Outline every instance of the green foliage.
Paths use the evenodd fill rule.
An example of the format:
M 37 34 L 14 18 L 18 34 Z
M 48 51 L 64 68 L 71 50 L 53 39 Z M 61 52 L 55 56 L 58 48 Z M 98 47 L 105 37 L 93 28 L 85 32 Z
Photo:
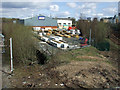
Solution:
M 111 30 L 112 28 L 111 34 L 113 34 L 118 38 L 120 39 L 120 23 L 116 23 L 118 24 L 110 24 Z
M 7 23 L 3 23 L 3 33 L 5 36 L 5 41 L 6 39 L 5 44 L 6 46 L 7 44 L 6 51 L 7 56 L 11 55 L 9 53 L 9 39 L 12 38 L 13 38 L 13 57 L 15 62 L 21 62 L 25 64 L 29 61 L 34 61 L 36 59 L 36 55 L 35 42 L 33 38 L 32 31 L 32 30 L 27 27 L 24 26 L 19 24 Z
M 76 25 L 79 30 L 80 28 L 83 34 L 83 36 L 87 37 L 88 39 L 90 35 L 89 36 L 90 32 L 90 28 L 91 30 L 91 37 L 93 41 L 92 44 L 93 46 L 97 46 L 98 43 L 105 42 L 105 39 L 109 37 L 110 36 L 110 32 L 111 32 L 110 26 L 105 23 L 101 22 L 96 21 L 98 20 L 94 20 L 90 22 L 89 22 L 86 20 L 78 20 L 77 25 Z
M 99 22 L 99 24 L 98 22 L 96 26 L 95 39 L 97 43 L 99 42 L 101 42 L 105 41 L 106 35 L 107 37 L 107 32 L 108 28 L 105 23 Z
M 107 59 L 101 56 L 100 52 L 99 51 L 99 50 L 92 46 L 90 47 L 89 47 L 78 49 L 67 51 L 62 51 L 55 55 L 54 59 L 59 61 L 62 62 L 68 62 L 68 63 L 72 61 L 94 61 L 92 62 L 96 61 L 94 62 L 99 61 L 105 62 L 109 59 Z
M 111 43 L 110 44 L 110 49 L 112 52 L 116 51 L 120 51 L 120 45 L 118 45 L 113 42 L 109 39 L 107 39 L 107 42 Z
M 118 24 L 110 24 L 111 28 L 116 31 L 120 31 L 120 23 L 116 23 Z
M 90 24 L 91 23 L 86 20 L 78 20 L 77 23 L 76 27 L 78 27 L 76 28 L 81 30 L 83 35 L 87 37 L 89 37 Z
M 109 51 L 110 50 L 110 46 L 109 42 L 105 41 L 103 42 L 97 43 L 96 48 L 101 51 Z
M 73 18 L 69 18 L 72 20 L 72 24 L 75 25 L 76 25 L 76 21 L 75 18 L 71 17 Z

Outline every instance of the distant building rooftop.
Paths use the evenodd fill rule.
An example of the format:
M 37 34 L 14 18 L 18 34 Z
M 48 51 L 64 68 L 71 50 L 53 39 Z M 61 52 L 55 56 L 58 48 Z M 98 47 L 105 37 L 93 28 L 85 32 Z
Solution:
M 63 20 L 73 20 L 69 17 L 67 18 L 54 18 L 52 19 Z
M 29 18 L 23 20 L 25 21 L 21 20 L 21 22 L 24 22 L 24 25 L 27 26 L 57 26 L 57 20 L 50 17 L 45 16 L 40 14 L 41 15 L 36 15 L 36 16 Z

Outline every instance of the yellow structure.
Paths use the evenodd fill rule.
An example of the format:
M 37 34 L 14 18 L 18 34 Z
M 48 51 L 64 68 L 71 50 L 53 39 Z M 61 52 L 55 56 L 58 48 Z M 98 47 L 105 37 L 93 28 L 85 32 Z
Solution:
M 71 38 L 71 36 L 65 34 L 64 37 Z
M 77 35 L 74 37 L 79 38 L 79 36 Z
M 52 35 L 50 33 L 46 33 L 47 37 L 48 36 Z

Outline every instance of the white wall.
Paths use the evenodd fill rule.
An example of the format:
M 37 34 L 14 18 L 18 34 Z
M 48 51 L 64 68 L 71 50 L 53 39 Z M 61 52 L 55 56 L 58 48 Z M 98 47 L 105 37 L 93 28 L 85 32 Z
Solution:
M 69 22 L 71 27 L 72 23 L 72 20 L 57 20 L 57 24 L 61 23 L 61 25 L 64 25 L 65 22 L 67 26 Z
M 72 26 L 72 20 L 57 20 L 57 23 L 60 29 L 61 28 L 62 29 L 65 22 L 67 26 L 68 25 L 69 26 L 63 27 L 67 29 L 69 28 L 67 27 Z M 61 26 L 60 24 L 61 22 Z

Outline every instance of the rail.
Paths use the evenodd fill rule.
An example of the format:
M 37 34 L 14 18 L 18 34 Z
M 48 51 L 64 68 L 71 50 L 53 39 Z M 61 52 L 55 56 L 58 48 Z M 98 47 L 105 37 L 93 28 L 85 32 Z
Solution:
M 116 36 L 112 34 L 110 38 L 110 40 L 111 40 L 118 45 L 120 45 L 120 39 L 116 37 Z

